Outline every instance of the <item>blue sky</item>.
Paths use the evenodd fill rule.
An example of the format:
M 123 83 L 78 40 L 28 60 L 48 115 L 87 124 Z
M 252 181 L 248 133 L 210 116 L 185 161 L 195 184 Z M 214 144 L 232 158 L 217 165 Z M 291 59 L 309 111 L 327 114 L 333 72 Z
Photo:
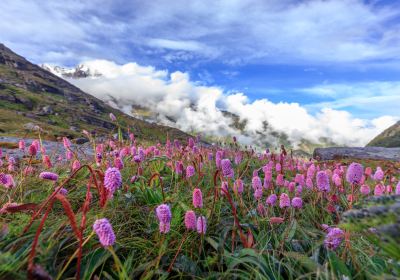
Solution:
M 0 5 L 0 40 L 14 50 L 36 63 L 49 63 L 66 66 L 73 66 L 84 61 L 99 59 L 112 61 L 120 65 L 133 62 L 171 73 L 178 71 L 188 73 L 192 83 L 199 85 L 216 86 L 226 93 L 237 92 L 245 93 L 250 103 L 264 98 L 274 103 L 284 102 L 301 104 L 310 114 L 317 114 L 323 107 L 347 111 L 355 117 L 369 120 L 383 116 L 400 117 L 398 106 L 400 102 L 400 1 L 368 1 L 346 0 L 309 1 L 272 0 L 268 1 L 233 0 L 219 1 L 122 1 L 44 1 L 1 0 Z

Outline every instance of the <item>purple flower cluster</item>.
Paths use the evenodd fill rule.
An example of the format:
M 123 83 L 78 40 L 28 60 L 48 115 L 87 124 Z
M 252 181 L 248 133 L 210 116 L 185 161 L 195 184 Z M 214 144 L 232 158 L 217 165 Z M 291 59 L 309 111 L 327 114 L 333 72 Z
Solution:
M 59 177 L 56 173 L 50 172 L 41 172 L 39 175 L 40 178 L 43 179 L 54 181 L 57 181 Z
M 11 174 L 8 174 L 0 173 L 0 184 L 2 184 L 5 188 L 9 189 L 15 187 L 15 183 L 13 178 Z
M 266 200 L 266 204 L 270 206 L 274 206 L 276 203 L 278 198 L 276 194 L 272 194 L 268 196 Z
M 279 202 L 279 207 L 281 208 L 290 207 L 290 200 L 289 196 L 285 193 L 283 193 L 280 195 Z
M 319 190 L 325 192 L 329 192 L 330 190 L 330 185 L 329 178 L 328 174 L 324 171 L 319 171 L 317 174 L 316 180 L 317 182 L 317 186 Z
M 108 197 L 110 198 L 112 197 L 114 192 L 122 185 L 122 177 L 120 172 L 118 168 L 112 167 L 111 167 L 106 170 L 104 178 L 104 186 L 108 192 Z
M 97 235 L 100 241 L 101 245 L 105 247 L 112 246 L 115 242 L 116 238 L 111 225 L 107 219 L 106 218 L 102 218 L 95 221 L 93 225 L 93 229 Z
M 199 188 L 195 188 L 193 191 L 192 197 L 193 203 L 194 208 L 202 208 L 203 206 L 203 202 L 202 193 L 200 189 Z
M 301 198 L 299 197 L 294 197 L 292 200 L 292 207 L 295 208 L 302 208 L 303 204 L 303 202 Z
M 170 229 L 170 224 L 172 217 L 171 211 L 169 206 L 166 204 L 160 204 L 156 209 L 156 214 L 159 221 L 159 229 L 161 233 L 168 233 Z
M 232 169 L 231 162 L 229 159 L 223 159 L 222 161 L 221 159 L 221 164 L 222 172 L 224 177 L 228 177 L 233 178 L 234 176 L 234 170 Z
M 200 234 L 205 234 L 206 232 L 207 225 L 206 222 L 206 218 L 204 216 L 200 216 L 199 218 L 198 216 L 197 223 L 197 232 Z
M 339 247 L 343 240 L 344 232 L 339 228 L 329 228 L 327 229 L 328 233 L 325 238 L 324 243 L 325 247 L 330 250 L 335 250 Z
M 363 176 L 364 170 L 362 165 L 358 163 L 353 162 L 349 167 L 346 174 L 346 180 L 351 184 L 359 184 L 361 181 Z
M 195 230 L 196 228 L 196 216 L 194 211 L 190 210 L 185 213 L 185 217 L 184 221 L 186 229 L 191 230 Z
M 195 172 L 195 168 L 193 166 L 189 165 L 188 167 L 187 165 L 186 172 L 186 178 L 190 178 L 190 177 L 194 176 Z

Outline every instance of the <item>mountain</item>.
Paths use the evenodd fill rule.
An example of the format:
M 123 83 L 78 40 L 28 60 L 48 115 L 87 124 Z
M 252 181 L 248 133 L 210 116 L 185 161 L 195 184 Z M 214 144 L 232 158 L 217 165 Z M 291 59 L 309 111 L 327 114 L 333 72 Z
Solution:
M 377 136 L 366 145 L 368 146 L 389 147 L 400 147 L 400 121 L 399 121 L 387 129 Z
M 31 63 L 0 43 L 0 134 L 27 136 L 37 133 L 32 129 L 37 125 L 43 129 L 43 136 L 47 138 L 56 138 L 61 136 L 80 137 L 83 129 L 100 134 L 107 134 L 111 132 L 116 132 L 116 125 L 109 119 L 109 114 L 113 113 L 122 127 L 128 128 L 141 138 L 150 140 L 165 139 L 168 134 L 171 139 L 186 139 L 189 135 L 177 129 L 169 127 L 146 122 L 125 114 L 91 95 L 86 93 L 63 79 L 59 76 L 82 77 L 86 75 L 96 75 L 96 73 L 88 73 L 86 68 L 76 69 L 72 72 L 58 67 L 58 71 L 64 75 L 56 75 L 52 73 L 57 70 L 43 68 Z
M 40 67 L 46 70 L 59 77 L 66 78 L 73 78 L 77 79 L 77 78 L 98 77 L 103 75 L 97 71 L 93 71 L 87 66 L 83 64 L 80 64 L 74 68 L 67 68 L 49 64 L 41 64 Z

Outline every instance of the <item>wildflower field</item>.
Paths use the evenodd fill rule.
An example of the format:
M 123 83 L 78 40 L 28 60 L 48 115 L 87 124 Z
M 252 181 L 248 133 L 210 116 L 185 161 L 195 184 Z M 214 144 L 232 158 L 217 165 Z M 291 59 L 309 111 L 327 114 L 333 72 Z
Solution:
M 146 144 L 140 142 L 132 133 L 124 139 L 121 132 L 117 138 L 97 139 L 84 131 L 93 147 L 91 153 L 82 153 L 66 138 L 62 139 L 65 150 L 61 155 L 44 150 L 40 138 L 28 144 L 23 139 L 18 143 L 25 156 L 18 160 L 2 152 L 0 172 L 0 279 L 173 279 L 396 279 L 400 272 L 398 247 L 385 245 L 383 236 L 371 227 L 356 227 L 343 220 L 342 214 L 347 210 L 361 208 L 370 197 L 381 197 L 400 194 L 399 169 L 394 162 L 351 162 L 342 161 L 324 162 L 294 157 L 284 149 L 258 152 L 239 145 L 235 139 L 221 147 L 207 145 L 191 137 L 187 143 L 169 140 L 165 143 Z

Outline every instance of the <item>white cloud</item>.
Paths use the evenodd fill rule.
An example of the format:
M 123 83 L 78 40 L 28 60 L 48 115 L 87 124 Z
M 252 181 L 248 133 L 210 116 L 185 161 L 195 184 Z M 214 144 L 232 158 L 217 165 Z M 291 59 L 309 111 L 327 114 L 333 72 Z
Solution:
M 90 69 L 91 73 L 101 73 L 102 77 L 94 77 L 82 79 L 71 79 L 70 81 L 87 92 L 104 100 L 112 101 L 113 105 L 128 113 L 132 113 L 130 105 L 138 105 L 149 108 L 158 115 L 158 120 L 165 124 L 175 126 L 183 130 L 201 132 L 205 134 L 225 136 L 234 135 L 247 144 L 255 144 L 261 146 L 267 142 L 278 145 L 277 138 L 270 132 L 276 132 L 286 134 L 289 140 L 296 145 L 305 139 L 318 144 L 322 138 L 327 138 L 340 145 L 363 146 L 379 133 L 395 122 L 396 118 L 389 115 L 371 119 L 362 119 L 356 118 L 346 111 L 323 107 L 314 114 L 310 114 L 306 108 L 297 103 L 290 103 L 284 102 L 274 103 L 266 99 L 250 101 L 245 94 L 224 92 L 221 88 L 201 85 L 191 80 L 188 74 L 177 71 L 170 74 L 166 71 L 131 63 L 120 65 L 113 62 L 101 60 L 83 62 L 84 67 Z M 238 116 L 244 127 L 242 132 L 232 126 L 234 120 L 226 116 L 222 111 L 227 111 Z
M 307 107 L 310 109 L 319 109 L 325 107 L 337 109 L 343 109 L 352 108 L 352 110 L 356 110 L 359 115 L 370 117 L 377 113 L 390 115 L 399 116 L 398 104 L 400 104 L 400 81 L 382 82 L 373 81 L 375 82 L 360 82 L 349 84 L 329 84 L 319 85 L 309 88 L 299 90 L 304 94 L 309 94 L 330 99 L 332 101 L 326 101 L 319 103 L 311 104 Z
M 308 64 L 346 63 L 365 62 L 379 64 L 387 64 L 388 60 L 399 61 L 400 53 L 400 26 L 397 19 L 400 15 L 399 3 L 383 4 L 358 0 L 299 1 L 282 0 L 264 1 L 249 0 L 235 1 L 166 1 L 162 0 L 150 1 L 41 1 L 3 0 L 0 4 L 0 40 L 38 62 L 48 52 L 73 52 L 77 58 L 88 57 L 99 57 L 119 60 L 123 54 L 137 53 L 136 58 L 140 57 L 150 49 L 165 52 L 160 56 L 168 61 L 187 60 L 191 59 L 216 60 L 231 64 L 252 63 L 274 64 L 275 63 Z

